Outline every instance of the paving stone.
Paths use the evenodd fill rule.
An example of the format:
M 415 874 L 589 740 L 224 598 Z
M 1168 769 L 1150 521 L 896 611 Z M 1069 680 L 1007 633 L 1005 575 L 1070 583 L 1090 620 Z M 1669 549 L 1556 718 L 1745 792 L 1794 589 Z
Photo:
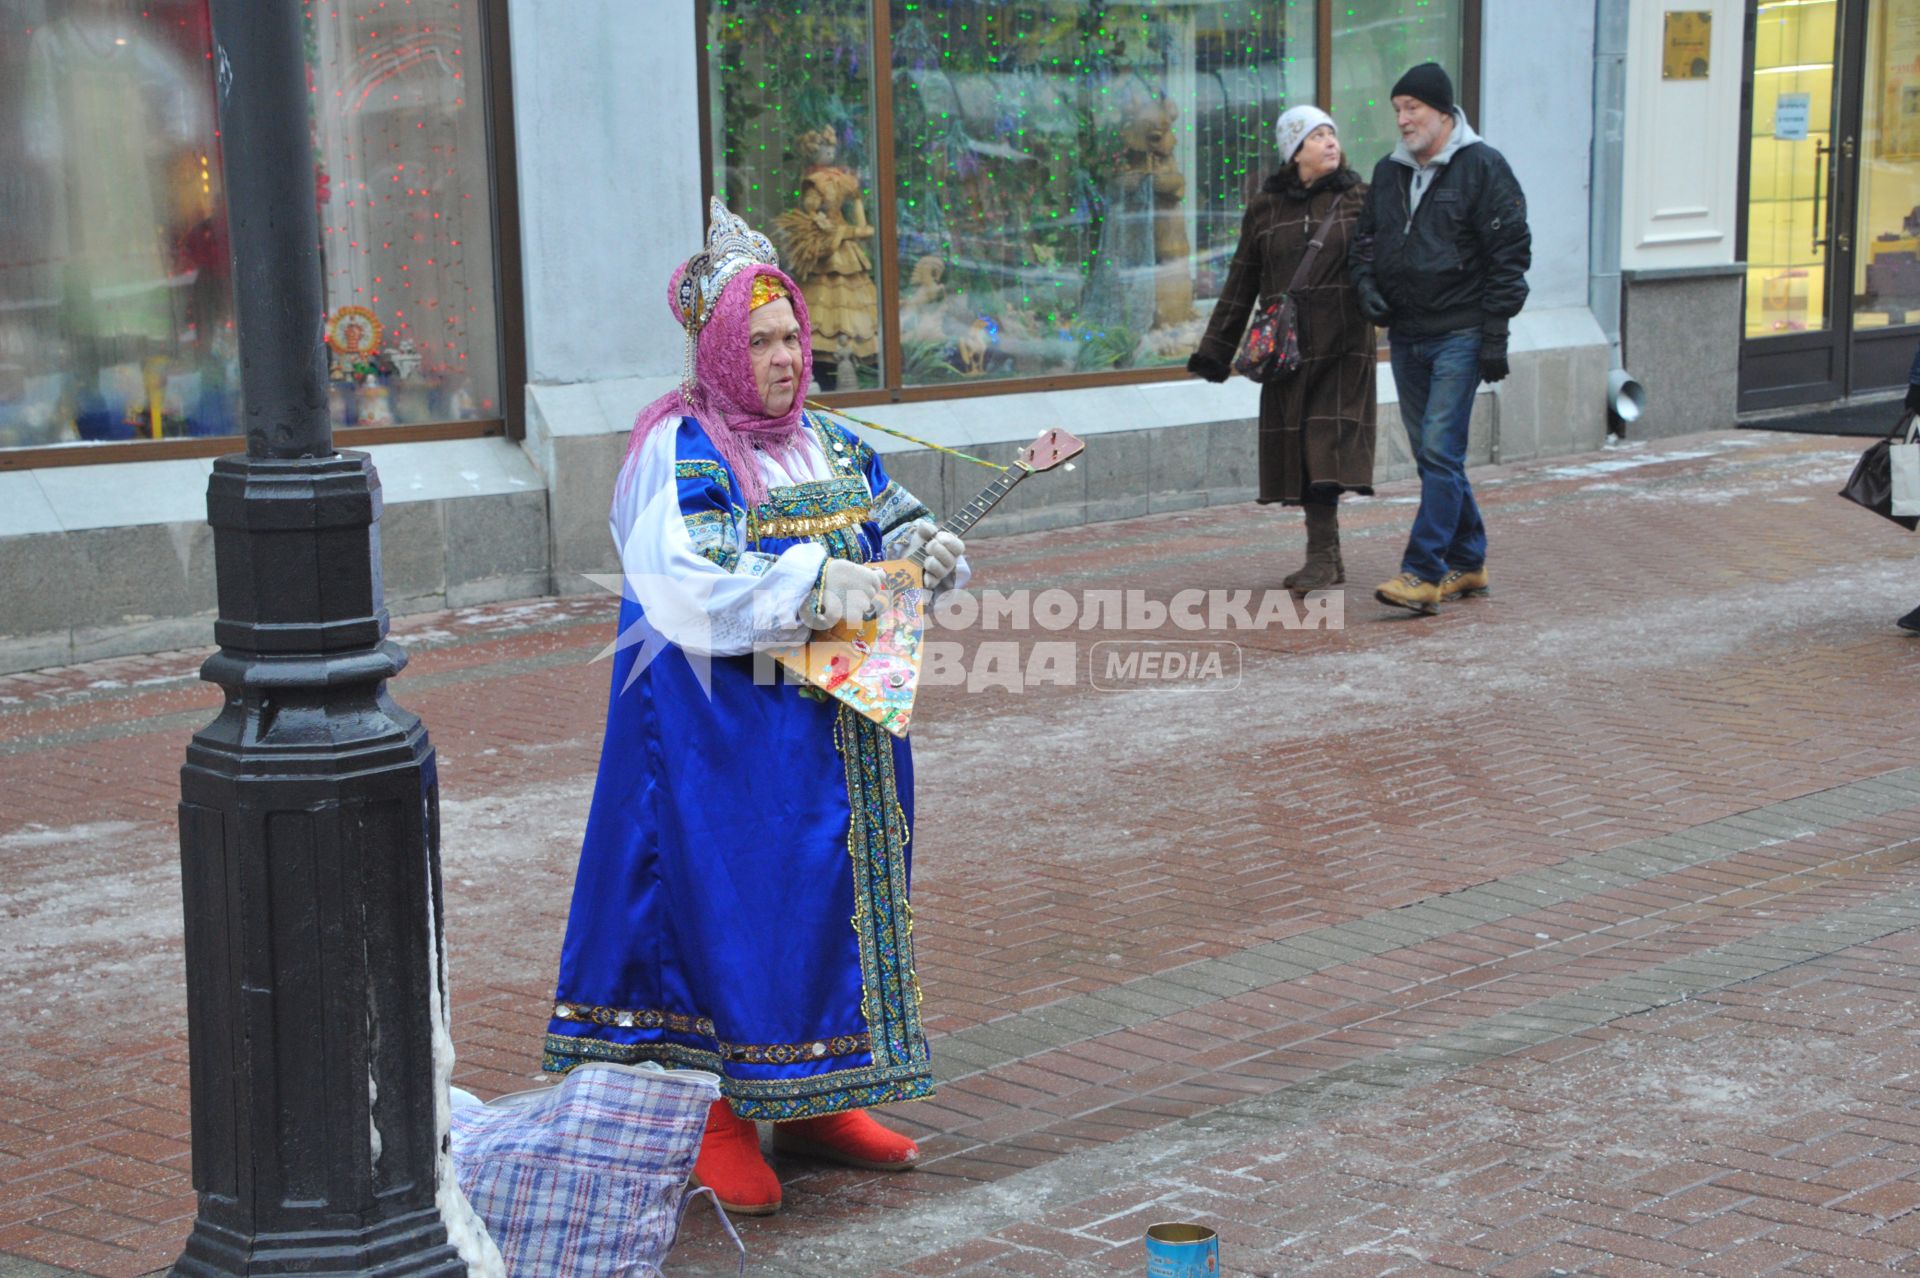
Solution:
M 748 1245 L 766 1273 L 1089 1273 L 1136 1266 L 1140 1219 L 1207 1219 L 1240 1272 L 1546 1272 L 1603 1256 L 1605 1272 L 1655 1272 L 1695 1248 L 1701 1273 L 1880 1265 L 1920 1243 L 1906 1187 L 1920 1181 L 1920 1031 L 1909 992 L 1920 979 L 1920 700 L 1907 695 L 1920 655 L 1887 625 L 1920 571 L 1920 548 L 1890 538 L 1863 555 L 1854 516 L 1829 497 L 1851 460 L 1829 440 L 1719 436 L 1620 454 L 1637 464 L 1598 485 L 1563 462 L 1475 470 L 1499 549 L 1500 597 L 1391 621 L 1350 588 L 1342 630 L 1236 633 L 1246 661 L 1233 702 L 1043 687 L 1014 698 L 932 688 L 916 721 L 915 941 L 942 1093 L 895 1115 L 929 1150 L 928 1170 L 903 1178 L 782 1164 L 791 1210 L 748 1226 Z M 174 809 L 181 746 L 219 701 L 195 676 L 200 650 L 0 677 L 0 849 L 8 868 L 9 1012 L 17 1029 L 0 1122 L 0 1252 L 103 1275 L 160 1270 L 176 1256 L 183 1220 L 124 1229 L 154 1203 L 189 1201 Z M 398 622 L 414 663 L 391 691 L 430 726 L 440 757 L 459 1080 L 489 1093 L 524 1086 L 532 1071 L 604 714 L 609 607 L 587 597 L 472 607 Z M 1198 584 L 1257 591 L 1292 563 L 1298 527 L 1252 505 L 1208 507 L 1050 533 L 971 539 L 979 584 L 1173 592 Z M 1342 508 L 1349 573 L 1389 575 L 1403 541 L 1410 485 L 1381 484 L 1383 499 Z M 1011 776 L 1052 777 L 1093 747 L 1099 762 L 1013 819 L 983 819 Z M 691 1222 L 673 1273 L 733 1272 L 716 1230 Z M 1493 1216 L 1512 1251 L 1484 1247 Z M 1076 641 L 1140 637 L 1095 626 Z

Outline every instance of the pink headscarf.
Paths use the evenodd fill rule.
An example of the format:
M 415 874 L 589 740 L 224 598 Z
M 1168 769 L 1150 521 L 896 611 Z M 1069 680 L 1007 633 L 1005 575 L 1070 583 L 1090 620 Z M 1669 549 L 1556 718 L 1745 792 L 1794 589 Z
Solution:
M 811 377 L 811 334 L 809 313 L 800 290 L 787 275 L 769 264 L 742 269 L 728 282 L 696 341 L 695 388 L 690 402 L 678 388 L 647 405 L 638 416 L 630 437 L 628 458 L 639 450 L 649 435 L 663 423 L 682 416 L 694 416 L 732 472 L 746 502 L 753 508 L 766 500 L 767 491 L 754 450 L 755 445 L 786 461 L 802 443 L 801 412 Z M 753 374 L 749 335 L 750 295 L 753 278 L 769 275 L 784 288 L 799 324 L 801 351 L 792 406 L 778 417 L 768 417 Z M 674 299 L 684 266 L 669 281 L 669 308 L 680 318 Z

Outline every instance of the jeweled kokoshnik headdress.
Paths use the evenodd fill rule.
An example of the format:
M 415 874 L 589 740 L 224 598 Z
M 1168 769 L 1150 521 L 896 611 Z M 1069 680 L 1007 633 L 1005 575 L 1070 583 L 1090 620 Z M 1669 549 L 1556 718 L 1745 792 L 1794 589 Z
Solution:
M 712 315 L 727 284 L 742 270 L 758 265 L 777 266 L 777 253 L 769 238 L 751 228 L 716 196 L 710 197 L 708 229 L 705 248 L 687 261 L 675 288 L 675 307 L 686 334 L 683 368 L 683 389 L 690 397 L 696 384 L 697 337 Z

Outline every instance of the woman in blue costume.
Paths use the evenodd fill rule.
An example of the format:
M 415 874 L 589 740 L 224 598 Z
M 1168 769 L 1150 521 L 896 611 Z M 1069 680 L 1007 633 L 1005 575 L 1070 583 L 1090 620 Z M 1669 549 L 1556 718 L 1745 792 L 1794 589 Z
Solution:
M 933 1077 L 920 1017 L 908 902 L 912 777 L 908 745 L 835 700 L 773 677 L 771 663 L 754 655 L 866 611 L 881 585 L 872 563 L 926 545 L 929 588 L 965 584 L 963 548 L 855 437 L 801 409 L 812 356 L 805 299 L 774 263 L 772 245 L 713 200 L 707 246 L 675 275 L 669 300 L 689 339 L 684 386 L 642 412 L 617 484 L 610 522 L 626 576 L 604 747 L 575 886 L 543 1066 L 561 1072 L 586 1061 L 653 1062 L 711 1070 L 723 1080 L 694 1171 L 730 1211 L 758 1215 L 777 1209 L 781 1188 L 761 1153 L 756 1120 L 773 1122 L 775 1148 L 888 1171 L 912 1167 L 918 1148 L 865 1114 L 867 1107 L 930 1095 Z

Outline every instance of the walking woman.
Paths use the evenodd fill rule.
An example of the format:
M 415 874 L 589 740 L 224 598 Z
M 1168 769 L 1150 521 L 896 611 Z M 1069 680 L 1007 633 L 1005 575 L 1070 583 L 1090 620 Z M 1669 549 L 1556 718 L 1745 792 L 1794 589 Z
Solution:
M 1258 442 L 1258 501 L 1305 506 L 1308 536 L 1306 562 L 1283 583 L 1300 594 L 1341 584 L 1346 579 L 1339 549 L 1337 503 L 1341 492 L 1371 495 L 1376 428 L 1375 332 L 1361 312 L 1346 267 L 1349 243 L 1367 186 L 1346 163 L 1331 116 L 1311 105 L 1285 111 L 1275 126 L 1282 168 L 1268 179 L 1248 207 L 1229 275 L 1188 371 L 1213 382 L 1224 381 L 1255 305 L 1285 293 L 1316 229 L 1332 214 L 1324 240 L 1295 296 L 1302 362 L 1297 371 L 1261 388 Z

